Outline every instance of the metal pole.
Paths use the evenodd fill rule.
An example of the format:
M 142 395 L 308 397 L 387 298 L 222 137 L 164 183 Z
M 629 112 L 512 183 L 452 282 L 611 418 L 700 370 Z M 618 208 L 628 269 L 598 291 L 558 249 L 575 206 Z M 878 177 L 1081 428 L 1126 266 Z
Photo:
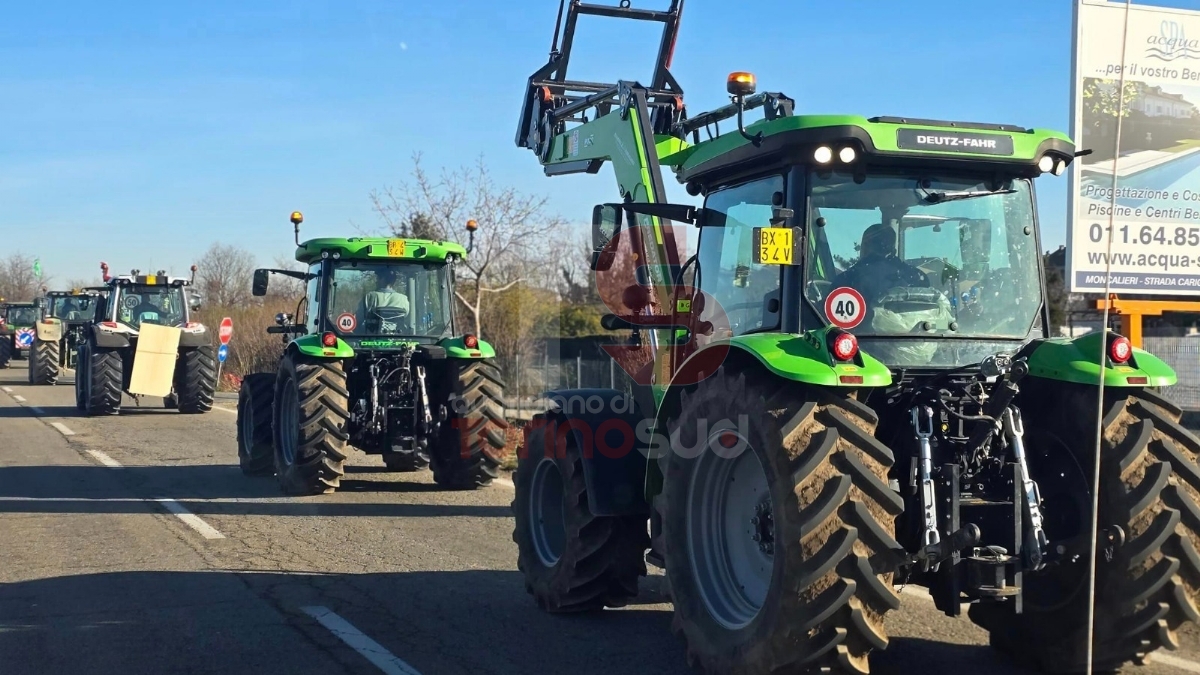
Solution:
M 578 354 L 576 360 L 577 388 L 582 388 L 582 375 L 581 373 L 582 355 Z
M 615 389 L 615 362 L 610 356 L 610 388 Z

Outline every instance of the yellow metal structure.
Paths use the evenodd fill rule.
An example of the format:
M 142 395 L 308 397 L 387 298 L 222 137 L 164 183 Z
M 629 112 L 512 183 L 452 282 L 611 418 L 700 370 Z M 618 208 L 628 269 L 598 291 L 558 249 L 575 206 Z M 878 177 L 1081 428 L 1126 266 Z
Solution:
M 1142 321 L 1143 316 L 1159 316 L 1166 312 L 1179 312 L 1200 313 L 1200 301 L 1123 300 L 1112 296 L 1109 300 L 1096 300 L 1096 310 L 1103 311 L 1107 306 L 1112 314 L 1118 315 L 1120 322 L 1119 332 L 1130 340 L 1135 348 L 1143 348 Z

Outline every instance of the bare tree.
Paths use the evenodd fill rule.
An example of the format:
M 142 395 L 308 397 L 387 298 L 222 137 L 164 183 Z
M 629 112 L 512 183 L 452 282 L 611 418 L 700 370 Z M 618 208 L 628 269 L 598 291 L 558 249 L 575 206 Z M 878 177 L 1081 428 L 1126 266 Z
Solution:
M 455 294 L 471 316 L 475 334 L 480 334 L 486 305 L 499 293 L 527 281 L 527 273 L 532 265 L 550 265 L 546 243 L 550 233 L 565 227 L 565 220 L 546 211 L 547 197 L 523 194 L 515 188 L 496 184 L 481 157 L 474 165 L 443 171 L 436 179 L 424 170 L 419 153 L 414 155 L 411 180 L 398 188 L 385 188 L 371 193 L 373 207 L 394 236 L 423 236 L 466 243 L 468 238 L 465 226 L 469 219 L 478 223 L 473 249 L 462 267 L 466 271 Z
M 41 294 L 42 285 L 50 283 L 50 277 L 44 276 L 40 279 L 34 274 L 34 258 L 20 253 L 14 253 L 0 260 L 0 297 L 13 302 L 28 301 Z
M 282 275 L 272 275 L 268 291 L 268 296 L 272 302 L 284 300 L 298 300 L 305 290 L 305 285 L 301 280 Z M 273 267 L 279 269 L 303 272 L 307 270 L 306 266 L 292 258 L 280 255 L 274 258 Z
M 197 285 L 203 294 L 206 304 L 216 307 L 236 307 L 248 304 L 251 297 L 250 286 L 255 263 L 254 255 L 249 251 L 232 245 L 213 243 L 197 263 Z

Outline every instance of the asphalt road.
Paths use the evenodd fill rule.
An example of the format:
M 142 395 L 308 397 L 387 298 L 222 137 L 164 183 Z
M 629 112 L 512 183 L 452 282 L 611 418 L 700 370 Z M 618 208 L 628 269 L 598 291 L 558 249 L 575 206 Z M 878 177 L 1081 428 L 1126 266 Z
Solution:
M 23 361 L 0 373 L 0 672 L 5 675 L 182 673 L 337 674 L 687 673 L 683 646 L 669 631 L 670 607 L 662 601 L 658 576 L 644 580 L 642 604 L 588 616 L 551 617 L 537 610 L 516 570 L 510 511 L 511 482 L 470 493 L 438 491 L 427 474 L 386 473 L 379 458 L 354 454 L 340 493 L 310 498 L 281 498 L 273 479 L 247 479 L 237 470 L 234 401 L 225 397 L 209 415 L 189 416 L 162 409 L 158 400 L 135 407 L 131 400 L 120 417 L 88 418 L 76 414 L 70 375 L 55 387 L 29 387 Z M 871 659 L 875 673 L 968 672 L 981 675 L 1020 672 L 986 648 L 986 635 L 964 619 L 945 618 L 920 593 L 905 591 L 903 608 L 889 618 L 890 647 Z M 1182 649 L 1135 671 L 1146 674 L 1200 672 L 1200 636 L 1189 630 Z

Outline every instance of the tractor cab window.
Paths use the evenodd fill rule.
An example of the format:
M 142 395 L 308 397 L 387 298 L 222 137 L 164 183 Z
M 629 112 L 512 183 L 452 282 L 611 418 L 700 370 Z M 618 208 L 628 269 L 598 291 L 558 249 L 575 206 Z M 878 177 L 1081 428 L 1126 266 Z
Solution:
M 712 192 L 704 203 L 710 215 L 701 231 L 698 246 L 696 275 L 705 297 L 699 321 L 711 321 L 715 329 L 710 339 L 719 339 L 777 327 L 779 323 L 778 302 L 770 303 L 771 299 L 778 299 L 780 291 L 780 266 L 754 263 L 754 228 L 769 227 L 773 205 L 783 203 L 783 176 L 772 176 Z
M 20 327 L 29 326 L 34 326 L 39 318 L 37 307 L 9 307 L 7 311 L 6 321 L 7 325 Z
M 826 263 L 807 265 L 805 295 L 814 308 L 824 316 L 826 298 L 844 288 L 854 289 L 862 298 L 864 307 L 843 317 L 825 317 L 832 323 L 850 323 L 856 336 L 890 336 L 916 339 L 899 349 L 894 365 L 923 365 L 933 363 L 938 344 L 928 339 L 957 337 L 1015 339 L 1029 336 L 1041 305 L 1041 300 L 1031 192 L 1029 181 L 948 175 L 935 176 L 915 171 L 859 175 L 820 171 L 812 174 L 809 207 L 811 258 Z
M 95 297 L 88 295 L 80 295 L 78 296 L 56 296 L 51 298 L 50 316 L 66 321 L 76 321 L 89 320 L 93 317 L 95 306 Z
M 116 320 L 138 330 L 144 323 L 164 326 L 178 326 L 186 322 L 186 313 L 184 293 L 181 286 L 153 285 L 132 285 L 122 287 L 119 296 L 119 302 L 116 308 Z
M 345 261 L 333 269 L 328 307 L 328 318 L 335 330 L 343 334 L 364 335 L 389 335 L 439 338 L 450 333 L 449 267 L 443 263 L 377 263 Z

